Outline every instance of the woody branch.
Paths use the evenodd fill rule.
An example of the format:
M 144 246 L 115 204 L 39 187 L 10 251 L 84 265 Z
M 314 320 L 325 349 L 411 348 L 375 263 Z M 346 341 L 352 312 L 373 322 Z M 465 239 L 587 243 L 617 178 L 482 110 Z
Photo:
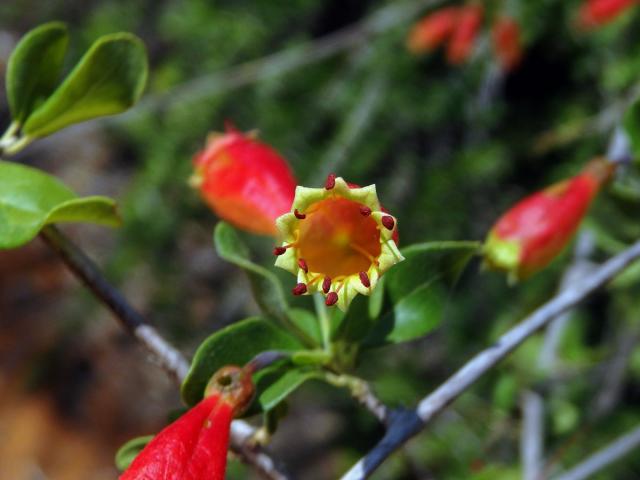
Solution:
M 58 254 L 70 271 L 90 289 L 96 298 L 110 310 L 123 328 L 141 343 L 154 359 L 179 386 L 188 372 L 189 364 L 183 355 L 165 339 L 161 335 L 154 327 L 150 325 L 140 313 L 132 307 L 120 292 L 105 278 L 97 265 L 77 246 L 59 230 L 54 226 L 48 226 L 42 230 L 41 237 L 50 248 Z M 278 470 L 273 460 L 263 452 L 249 445 L 248 441 L 254 432 L 253 427 L 240 420 L 235 420 L 232 425 L 231 434 L 231 450 L 244 462 L 250 465 L 264 478 L 270 480 L 287 480 L 287 476 Z

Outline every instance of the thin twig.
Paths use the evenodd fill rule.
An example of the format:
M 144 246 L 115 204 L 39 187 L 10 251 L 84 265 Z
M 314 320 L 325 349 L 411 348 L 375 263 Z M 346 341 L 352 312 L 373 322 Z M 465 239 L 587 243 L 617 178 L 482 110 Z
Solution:
M 583 480 L 589 478 L 629 453 L 636 448 L 640 447 L 640 426 L 630 432 L 619 438 L 606 447 L 602 449 L 572 469 L 557 477 L 553 480 Z
M 156 329 L 147 323 L 143 316 L 131 306 L 121 293 L 104 277 L 99 268 L 83 251 L 54 226 L 46 226 L 41 233 L 41 237 L 49 247 L 57 253 L 74 275 L 82 281 L 94 294 L 97 299 L 110 309 L 123 328 L 131 334 L 151 353 L 153 357 L 179 386 L 188 372 L 189 365 L 184 356 L 160 335 Z M 254 429 L 244 421 L 236 420 L 232 423 L 231 438 L 231 448 L 246 463 L 250 465 L 264 478 L 270 480 L 286 480 L 287 476 L 279 471 L 270 457 L 258 449 L 251 447 L 247 441 Z
M 521 455 L 523 467 L 523 476 L 524 480 L 540 480 L 542 471 L 544 464 L 544 455 L 543 442 L 544 434 L 543 430 L 544 426 L 544 402 L 542 396 L 538 393 L 532 390 L 528 390 L 523 393 L 522 398 L 523 423 L 521 439 Z
M 539 308 L 513 328 L 500 337 L 496 343 L 475 356 L 431 394 L 422 400 L 415 411 L 410 411 L 394 413 L 390 426 L 382 440 L 363 458 L 356 463 L 342 478 L 342 480 L 356 480 L 368 478 L 382 462 L 405 442 L 420 431 L 452 402 L 476 382 L 479 378 L 502 360 L 528 338 L 564 311 L 576 305 L 602 286 L 640 257 L 640 240 L 621 253 L 612 258 L 594 270 L 590 276 L 579 280 Z
M 335 374 L 328 372 L 324 375 L 327 382 L 335 386 L 348 388 L 353 398 L 364 407 L 382 423 L 387 425 L 390 415 L 389 408 L 376 396 L 368 382 L 360 378 L 344 374 Z

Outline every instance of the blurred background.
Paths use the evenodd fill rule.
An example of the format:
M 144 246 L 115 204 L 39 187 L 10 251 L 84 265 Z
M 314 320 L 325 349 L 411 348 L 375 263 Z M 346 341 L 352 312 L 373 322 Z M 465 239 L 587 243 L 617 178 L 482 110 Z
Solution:
M 603 154 L 627 102 L 637 94 L 640 75 L 640 8 L 631 9 L 611 24 L 585 33 L 575 27 L 580 0 L 486 1 L 487 16 L 470 59 L 463 66 L 450 66 L 441 51 L 417 57 L 406 49 L 406 37 L 413 24 L 435 7 L 462 3 L 415 0 L 4 0 L 0 5 L 0 71 L 19 37 L 42 22 L 59 19 L 69 24 L 71 36 L 70 66 L 101 34 L 125 30 L 139 34 L 148 48 L 152 70 L 144 100 L 127 114 L 79 125 L 31 145 L 15 159 L 56 174 L 80 194 L 106 194 L 119 199 L 125 225 L 116 231 L 89 226 L 64 227 L 159 330 L 189 355 L 209 333 L 256 312 L 243 273 L 215 256 L 210 236 L 217 220 L 188 186 L 192 155 L 203 147 L 207 133 L 222 130 L 227 118 L 243 131 L 258 129 L 260 137 L 289 160 L 301 184 L 319 187 L 331 170 L 360 185 L 376 183 L 384 205 L 398 217 L 403 245 L 428 240 L 482 240 L 499 214 L 524 195 L 577 172 L 593 156 Z M 10 480 L 97 480 L 117 478 L 112 455 L 129 438 L 158 431 L 181 402 L 176 388 L 38 239 L 23 249 L 0 253 L 0 478 Z M 571 313 L 552 350 L 544 349 L 549 334 L 537 335 L 471 389 L 431 426 L 390 459 L 373 478 L 381 479 L 521 479 L 519 444 L 525 391 L 544 397 L 545 456 L 549 473 L 568 468 L 640 423 L 640 272 L 634 269 Z M 573 247 L 554 265 L 520 286 L 508 287 L 503 276 L 472 265 L 455 289 L 446 293 L 450 300 L 442 326 L 425 338 L 363 359 L 358 370 L 392 406 L 412 406 L 472 356 L 553 294 L 573 256 Z M 296 478 L 308 480 L 336 478 L 378 441 L 384 430 L 342 391 L 311 382 L 296 392 L 270 450 Z M 581 261 L 601 261 L 640 237 L 640 175 L 629 167 L 597 202 L 579 235 Z M 507 73 L 496 63 L 490 40 L 490 19 L 504 8 L 520 22 L 524 47 L 522 63 Z M 640 479 L 640 455 L 632 454 L 597 476 L 602 479 Z M 272 240 L 246 236 L 256 260 L 270 264 Z M 232 461 L 228 478 L 254 478 L 249 470 Z M 0 126 L 10 123 L 6 99 L 0 95 Z

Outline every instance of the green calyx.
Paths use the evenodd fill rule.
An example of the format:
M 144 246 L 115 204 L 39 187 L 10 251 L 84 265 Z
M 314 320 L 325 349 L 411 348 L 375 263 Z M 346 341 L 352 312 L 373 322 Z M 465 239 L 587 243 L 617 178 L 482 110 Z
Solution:
M 509 282 L 516 282 L 519 278 L 519 273 L 521 253 L 521 245 L 518 241 L 501 239 L 493 230 L 489 235 L 482 249 L 484 258 L 484 263 L 488 269 L 507 272 L 509 276 Z

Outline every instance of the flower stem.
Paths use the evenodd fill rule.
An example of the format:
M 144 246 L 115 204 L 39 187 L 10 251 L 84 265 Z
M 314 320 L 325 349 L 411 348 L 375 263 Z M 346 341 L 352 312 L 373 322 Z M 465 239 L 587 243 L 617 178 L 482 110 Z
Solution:
M 324 298 L 320 294 L 316 294 L 314 297 L 314 303 L 319 322 L 323 344 L 324 350 L 329 352 L 331 349 L 331 341 L 330 337 L 331 331 L 330 321 L 327 308 L 324 302 Z

